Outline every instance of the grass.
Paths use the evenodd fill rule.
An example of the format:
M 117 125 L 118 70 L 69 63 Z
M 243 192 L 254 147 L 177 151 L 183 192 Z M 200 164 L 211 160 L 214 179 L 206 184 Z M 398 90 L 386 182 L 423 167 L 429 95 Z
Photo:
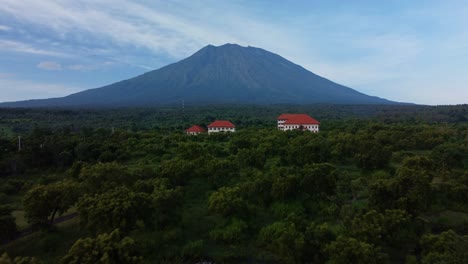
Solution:
M 82 237 L 84 232 L 80 230 L 78 217 L 73 219 L 56 225 L 56 230 L 52 231 L 39 231 L 0 247 L 0 252 L 5 251 L 12 257 L 19 256 L 26 256 L 24 252 L 27 252 L 27 256 L 33 256 L 46 263 L 58 263 L 61 257 L 63 257 L 78 238 Z
M 6 138 L 10 138 L 13 137 L 14 134 L 12 130 L 9 126 L 0 124 L 0 137 Z
M 16 221 L 17 228 L 20 230 L 23 229 L 27 228 L 29 226 L 27 221 L 25 217 L 25 212 L 21 210 L 16 210 L 12 212 L 12 216 L 15 217 Z
M 430 216 L 429 215 L 428 219 L 434 226 L 435 231 L 440 231 L 450 229 L 452 229 L 457 232 L 465 235 L 468 231 L 468 213 L 452 211 L 450 210 L 445 210 Z

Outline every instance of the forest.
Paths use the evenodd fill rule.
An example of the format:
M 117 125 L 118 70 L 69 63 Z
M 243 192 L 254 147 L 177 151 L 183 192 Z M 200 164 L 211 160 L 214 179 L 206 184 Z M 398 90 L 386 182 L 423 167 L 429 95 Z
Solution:
M 267 106 L 237 105 L 219 106 L 202 106 L 105 109 L 0 109 L 0 264 L 19 263 L 233 263 L 405 263 L 409 264 L 466 263 L 468 254 L 468 105 L 441 106 L 393 105 L 273 105 Z M 276 130 L 276 117 L 282 113 L 306 113 L 320 121 L 320 133 Z M 228 119 L 237 126 L 235 132 L 187 136 L 183 130 L 194 124 L 206 125 L 216 119 Z

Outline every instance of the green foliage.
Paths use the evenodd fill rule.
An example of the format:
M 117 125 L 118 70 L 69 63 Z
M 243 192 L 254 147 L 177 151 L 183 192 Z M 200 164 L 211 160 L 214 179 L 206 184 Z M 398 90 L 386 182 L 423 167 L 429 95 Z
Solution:
M 266 156 L 264 152 L 260 149 L 242 149 L 237 152 L 237 157 L 240 167 L 252 167 L 260 169 L 265 165 L 266 160 Z
M 375 141 L 371 140 L 358 140 L 357 153 L 355 157 L 356 161 L 358 167 L 368 170 L 384 168 L 388 165 L 391 157 L 391 153 L 388 148 L 381 144 Z
M 191 241 L 186 244 L 183 248 L 181 254 L 184 258 L 185 259 L 194 260 L 194 261 L 198 259 L 202 256 L 202 252 L 204 245 L 204 244 L 203 240 L 198 240 L 196 241 Z
M 152 218 L 154 212 L 151 208 L 152 203 L 150 195 L 143 193 L 136 193 L 125 187 L 118 187 L 100 194 L 90 195 L 86 195 L 79 200 L 78 207 L 81 222 L 88 230 L 96 234 L 109 232 L 115 229 L 120 229 L 122 233 L 126 233 L 135 228 L 138 220 L 147 220 Z
M 0 127 L 7 127 L 13 138 L 0 139 L 0 202 L 12 208 L 19 224 L 25 208 L 36 222 L 49 225 L 55 208 L 68 208 L 65 204 L 54 205 L 59 200 L 73 205 L 72 199 L 56 197 L 80 196 L 77 219 L 57 224 L 52 232 L 38 232 L 0 247 L 11 256 L 33 256 L 48 263 L 57 263 L 78 238 L 103 233 L 109 234 L 116 228 L 136 241 L 132 247 L 145 257 L 147 263 L 195 263 L 206 261 L 221 263 L 390 263 L 447 262 L 459 258 L 458 245 L 465 245 L 468 184 L 466 138 L 468 114 L 467 106 L 321 106 L 225 106 L 189 107 L 184 111 L 168 107 L 151 109 L 75 110 L 27 110 L 0 109 Z M 297 131 L 277 131 L 274 119 L 282 113 L 309 113 L 322 122 L 319 134 Z M 181 131 L 193 124 L 205 125 L 216 118 L 228 119 L 237 125 L 237 132 L 212 135 L 187 136 Z M 8 210 L 0 214 L 0 230 L 13 230 L 13 218 Z M 23 151 L 17 152 L 16 134 L 23 136 Z M 68 192 L 57 186 L 66 182 L 74 183 Z M 444 234 L 450 228 L 461 234 L 454 236 Z M 28 206 L 21 206 L 21 200 L 28 201 Z M 86 227 L 80 229 L 79 220 Z
M 295 139 L 291 140 L 287 150 L 287 161 L 291 164 L 302 166 L 307 164 L 316 163 L 327 162 L 331 155 L 328 140 L 319 134 L 311 133 L 304 133 L 299 135 Z
M 65 213 L 69 208 L 75 204 L 80 194 L 79 185 L 73 181 L 67 180 L 62 181 L 47 185 L 38 185 L 34 187 L 25 194 L 23 201 L 23 207 L 26 213 L 26 217 L 29 223 L 39 226 L 47 226 L 52 224 L 56 215 Z
M 129 237 L 122 237 L 118 229 L 117 229 L 109 233 L 105 233 L 100 235 L 95 238 L 85 238 L 77 240 L 66 255 L 62 260 L 61 263 L 68 264 L 93 264 L 97 263 L 114 264 L 125 264 L 142 263 L 142 258 L 136 255 L 136 248 L 135 241 Z
M 320 197 L 324 197 L 336 195 L 337 179 L 338 177 L 336 169 L 332 164 L 324 163 L 326 164 L 317 164 L 309 165 L 305 166 L 302 172 L 301 186 L 303 191 L 313 196 Z
M 370 203 L 376 208 L 380 210 L 391 209 L 401 209 L 411 213 L 412 214 L 418 214 L 427 209 L 430 204 L 431 198 L 432 165 L 431 161 L 426 158 L 420 157 L 411 157 L 403 161 L 403 165 L 398 170 L 394 178 L 387 180 L 381 180 L 374 184 L 370 188 Z
M 162 162 L 159 172 L 159 176 L 170 179 L 171 182 L 176 185 L 182 185 L 186 183 L 193 175 L 195 170 L 195 165 L 191 162 L 187 162 L 186 160 L 178 159 L 174 159 Z
M 236 242 L 242 242 L 246 238 L 245 233 L 248 227 L 247 223 L 241 219 L 235 218 L 231 218 L 229 222 L 226 226 L 220 227 L 215 229 L 210 232 L 210 237 L 215 240 L 220 242 L 228 244 Z
M 422 253 L 422 264 L 452 264 L 465 263 L 468 258 L 468 236 L 463 236 L 457 235 L 453 230 L 449 230 L 437 235 L 431 234 L 426 235 L 421 239 Z
M 438 166 L 443 170 L 451 170 L 454 168 L 463 166 L 463 161 L 464 153 L 468 153 L 468 145 L 460 145 L 452 143 L 446 143 L 438 146 L 433 149 L 431 153 L 431 157 L 436 161 Z
M 383 213 L 379 213 L 374 210 L 372 210 L 363 215 L 356 217 L 346 224 L 348 236 L 352 237 L 364 242 L 380 246 L 384 248 L 386 247 L 390 248 L 397 249 L 404 253 L 405 251 L 410 252 L 418 244 L 414 237 L 417 237 L 416 228 L 411 217 L 407 212 L 400 210 L 387 210 Z
M 247 215 L 249 210 L 249 206 L 247 202 L 243 197 L 241 191 L 240 187 L 234 187 L 230 188 L 226 187 L 222 187 L 212 194 L 211 195 L 208 202 L 208 205 L 211 212 L 219 214 L 225 217 L 234 215 L 237 216 L 242 217 Z
M 305 209 L 302 203 L 298 202 L 276 202 L 271 205 L 271 206 L 270 210 L 272 215 L 279 219 L 283 219 L 287 217 L 292 214 L 297 215 L 304 215 L 305 213 Z
M 119 164 L 114 162 L 115 163 L 100 163 L 93 165 L 89 165 L 85 166 L 80 170 L 79 179 L 83 182 L 87 189 L 91 193 L 102 192 L 124 184 L 124 185 L 128 185 L 133 184 L 134 180 L 133 176 L 128 173 L 125 167 Z
M 274 176 L 273 181 L 271 187 L 271 196 L 276 199 L 280 200 L 284 200 L 291 199 L 297 196 L 298 195 L 299 185 L 299 179 L 300 178 L 295 175 L 283 175 L 280 171 L 280 174 Z
M 277 222 L 263 228 L 260 232 L 258 239 L 258 243 L 260 247 L 269 253 L 274 260 L 284 263 L 301 263 L 302 254 L 306 243 L 304 235 L 298 228 L 295 223 L 287 221 Z
M 16 234 L 17 230 L 15 219 L 11 214 L 13 210 L 12 208 L 4 205 L 0 205 L 0 241 L 8 240 L 13 238 Z
M 336 239 L 335 233 L 333 231 L 327 223 L 317 224 L 313 222 L 309 223 L 304 232 L 306 244 L 304 248 L 303 258 L 303 262 L 312 263 L 325 263 L 328 258 L 326 251 L 326 245 L 332 242 Z
M 329 255 L 329 260 L 325 263 L 330 264 L 346 264 L 351 263 L 372 264 L 376 264 L 387 263 L 387 256 L 380 251 L 380 249 L 371 244 L 364 242 L 360 241 L 356 239 L 343 236 L 339 236 L 337 240 L 328 245 L 326 249 Z
M 153 179 L 136 181 L 134 185 L 133 190 L 127 187 L 116 187 L 105 192 L 92 195 L 86 195 L 79 200 L 78 205 L 78 209 L 82 223 L 87 229 L 94 233 L 98 233 L 109 232 L 118 228 L 122 232 L 126 233 L 137 227 L 137 221 L 141 220 L 145 224 L 147 228 L 153 228 L 156 226 L 161 226 L 172 221 L 177 221 L 177 209 L 180 205 L 181 193 L 179 189 L 174 189 L 170 187 L 169 180 L 164 178 L 157 178 Z
M 33 257 L 16 257 L 12 259 L 13 258 L 9 257 L 7 253 L 4 253 L 4 254 L 0 256 L 0 264 L 41 264 L 42 262 L 37 259 Z

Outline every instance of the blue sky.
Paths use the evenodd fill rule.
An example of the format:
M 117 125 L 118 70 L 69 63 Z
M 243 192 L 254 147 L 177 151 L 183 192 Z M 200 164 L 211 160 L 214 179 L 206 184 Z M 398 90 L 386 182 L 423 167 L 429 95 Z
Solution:
M 259 47 L 276 53 L 322 76 L 365 93 L 393 100 L 426 104 L 453 104 L 468 103 L 468 2 L 463 0 L 427 1 L 311 1 L 254 1 L 250 0 L 222 1 L 209 0 L 191 1 L 180 0 L 142 1 L 101 0 L 88 1 L 74 0 L 2 0 L 0 6 L 0 102 L 38 98 L 58 97 L 83 90 L 98 87 L 135 76 L 185 58 L 208 44 L 219 45 L 230 43 Z

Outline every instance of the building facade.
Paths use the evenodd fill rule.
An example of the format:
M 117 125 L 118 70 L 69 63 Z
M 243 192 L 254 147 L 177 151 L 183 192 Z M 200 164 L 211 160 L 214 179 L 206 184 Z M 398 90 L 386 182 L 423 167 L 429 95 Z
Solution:
M 206 133 L 206 130 L 202 127 L 198 125 L 193 125 L 193 126 L 185 130 L 186 134 L 192 135 L 196 135 L 202 133 Z
M 230 122 L 231 121 L 221 120 L 217 120 L 208 125 L 208 133 L 227 132 L 235 132 L 235 125 Z
M 306 114 L 281 114 L 277 119 L 277 128 L 282 131 L 291 130 L 295 130 L 310 131 L 315 133 L 319 132 L 319 127 L 320 123 L 315 119 Z

